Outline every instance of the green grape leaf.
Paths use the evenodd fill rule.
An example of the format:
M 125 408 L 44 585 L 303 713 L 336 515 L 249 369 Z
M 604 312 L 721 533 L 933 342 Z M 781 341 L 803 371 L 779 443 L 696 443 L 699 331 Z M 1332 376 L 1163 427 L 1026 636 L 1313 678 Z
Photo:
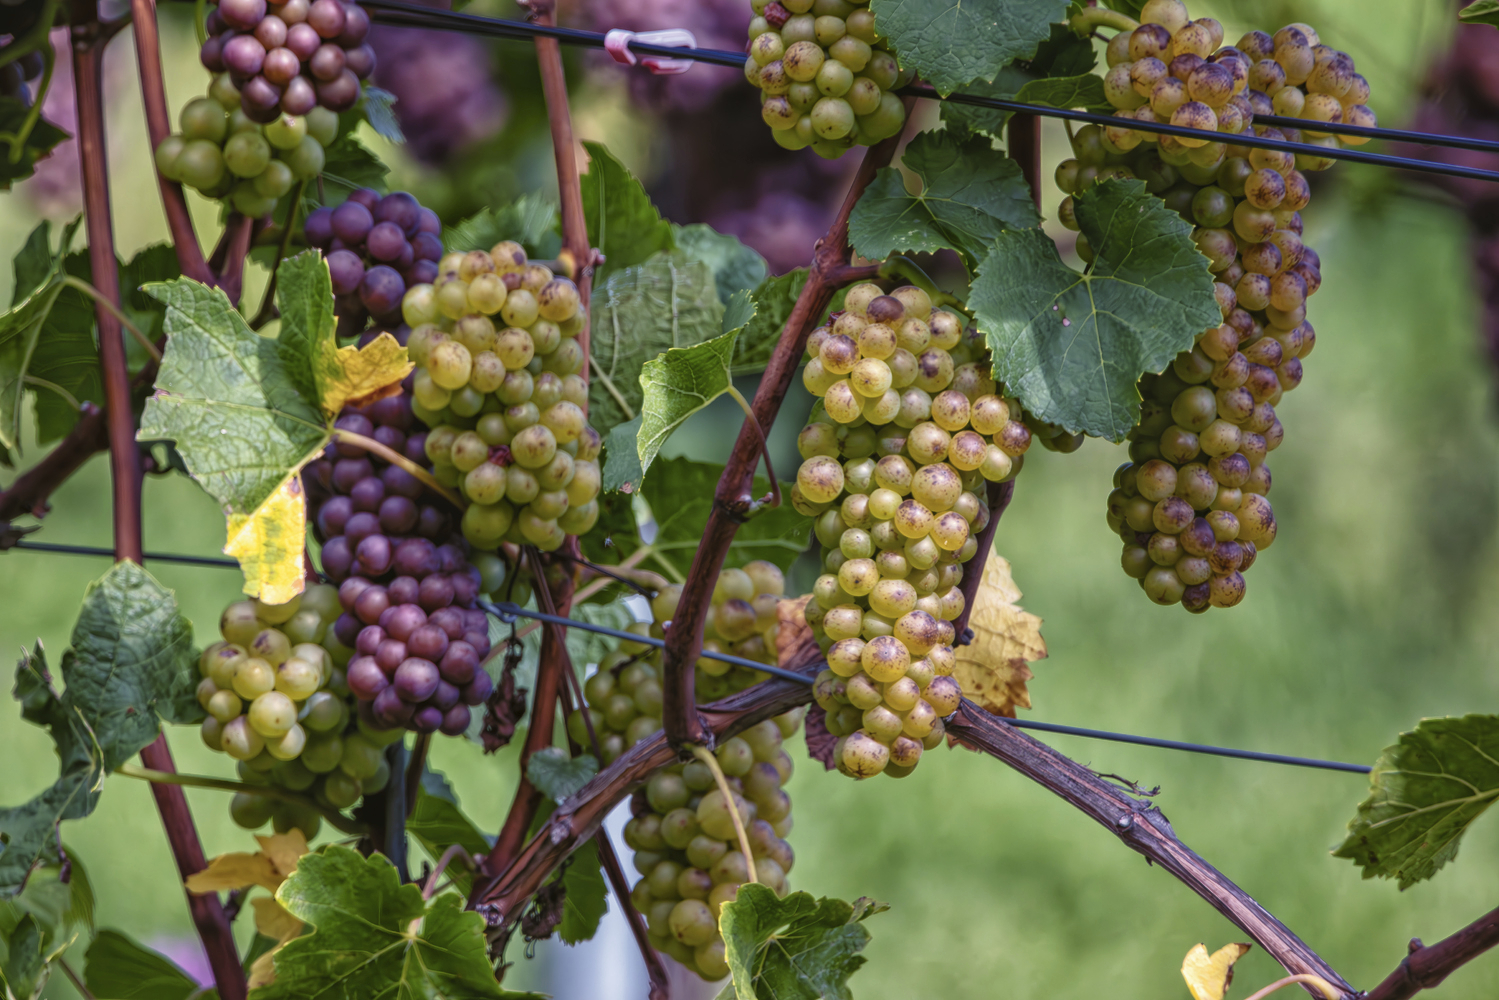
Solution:
M 732 976 L 732 985 L 719 995 L 770 1000 L 852 1000 L 847 979 L 867 961 L 860 953 L 871 938 L 862 921 L 889 908 L 864 897 L 850 904 L 841 900 L 815 897 L 799 891 L 778 899 L 774 891 L 758 883 L 746 883 L 733 901 L 724 905 L 719 923 Z
M 61 863 L 40 868 L 31 873 L 22 892 L 12 900 L 0 900 L 0 995 L 28 999 L 36 996 L 45 985 L 50 971 L 48 965 L 93 928 L 93 893 L 82 864 L 68 851 L 71 872 L 68 882 L 61 881 L 63 871 Z
M 577 757 L 569 757 L 564 749 L 559 747 L 548 747 L 537 751 L 531 755 L 526 764 L 526 778 L 539 790 L 554 802 L 561 802 L 583 787 L 598 771 L 598 761 L 590 754 L 583 754 Z
M 336 340 L 336 317 L 329 269 L 321 254 L 314 249 L 283 260 L 277 272 L 276 299 L 281 318 L 279 333 L 274 343 L 289 380 L 304 400 L 319 400 L 322 394 L 315 373 L 317 361 L 323 354 L 325 346 Z
M 913 69 L 944 96 L 974 80 L 992 81 L 1001 68 L 1015 59 L 1028 59 L 1036 53 L 1038 44 L 1049 37 L 1052 23 L 1063 19 L 1069 0 L 972 0 L 956 4 L 946 0 L 871 0 L 870 6 L 883 37 L 887 38 L 904 68 Z
M 736 344 L 732 370 L 735 375 L 757 373 L 765 368 L 780 338 L 783 329 L 807 280 L 809 273 L 807 269 L 797 269 L 782 275 L 768 278 L 753 291 L 754 316 L 746 322 Z M 732 329 L 725 320 L 726 329 Z
M 193 478 L 229 513 L 251 515 L 284 484 L 296 469 L 316 455 L 328 441 L 328 429 L 315 401 L 304 397 L 296 385 L 305 379 L 294 373 L 274 340 L 259 337 L 231 305 L 223 292 L 181 277 L 175 281 L 148 286 L 152 295 L 167 305 L 165 328 L 170 336 L 153 397 L 147 401 L 139 435 L 140 440 L 173 440 Z
M 497 243 L 508 240 L 520 243 L 532 259 L 553 259 L 560 249 L 559 216 L 556 206 L 543 196 L 528 192 L 509 204 L 499 208 L 486 208 L 451 227 L 445 227 L 442 237 L 444 247 L 448 253 L 481 250 L 488 252 Z
M 386 179 L 389 169 L 349 131 L 338 137 L 333 144 L 325 149 L 325 164 L 321 175 L 324 204 L 339 205 L 354 191 L 366 187 L 382 192 L 387 189 Z
M 639 181 L 603 144 L 585 141 L 584 146 L 590 158 L 589 171 L 581 177 L 581 189 L 588 234 L 592 245 L 605 255 L 605 261 L 595 270 L 595 287 L 616 272 L 642 263 L 660 252 L 673 250 L 676 246 L 672 224 L 662 219 Z
M 1078 273 L 1063 263 L 1053 242 L 1038 229 L 1001 232 L 980 267 L 967 302 L 994 355 L 993 376 L 1019 397 L 1027 410 L 1068 430 L 1119 441 L 1139 416 L 1136 383 L 1143 372 L 1160 372 L 1178 352 L 1191 348 L 1197 334 L 1221 321 L 1207 262 L 1191 240 L 1191 226 L 1145 190 L 1143 181 L 1109 180 L 1077 197 L 1077 219 L 1097 258 L 1087 273 Z
M 735 292 L 725 302 L 725 309 L 722 325 L 723 332 L 742 331 L 744 327 L 754 319 L 758 309 L 752 289 L 742 289 Z
M 47 281 L 55 269 L 59 259 L 67 255 L 82 220 L 80 215 L 63 228 L 59 248 L 53 252 L 51 238 L 51 221 L 43 220 L 31 231 L 21 249 L 13 259 L 13 269 L 14 279 L 11 304 L 12 308 L 39 288 Z
M 59 260 L 42 285 L 0 317 L 0 448 L 20 453 L 22 406 L 26 381 L 41 334 L 64 287 L 55 281 L 61 266 Z
M 893 167 L 883 168 L 855 207 L 849 221 L 850 243 L 860 255 L 878 261 L 898 252 L 929 252 L 949 248 L 960 252 L 971 272 L 996 236 L 1005 230 L 1037 226 L 1040 220 L 1029 188 L 1017 162 L 994 150 L 987 138 L 975 137 L 964 141 L 944 131 L 920 133 L 906 148 L 903 163 L 924 183 L 921 194 L 909 194 L 901 171 Z
M 580 671 L 591 665 L 597 664 L 618 646 L 620 640 L 581 628 L 569 628 L 566 635 L 566 643 L 571 662 Z M 571 617 L 589 624 L 621 630 L 625 630 L 636 621 L 634 614 L 622 599 L 601 603 L 588 603 L 575 607 L 571 613 Z
M 195 695 L 199 677 L 193 649 L 191 624 L 180 612 L 174 595 L 134 562 L 120 562 L 87 589 L 61 669 L 66 693 L 55 695 L 41 646 L 17 667 L 15 694 L 25 719 L 50 730 L 60 761 L 60 774 L 53 786 L 22 806 L 0 811 L 0 898 L 14 895 L 38 861 L 57 861 L 55 825 L 62 820 L 82 818 L 93 810 L 102 778 L 154 740 L 160 732 L 160 719 L 187 724 L 203 717 Z
M 43 118 L 39 118 L 22 145 L 19 157 L 12 159 L 13 144 L 10 140 L 0 142 L 0 190 L 8 190 L 14 182 L 30 177 L 33 173 L 36 162 L 46 157 L 60 143 L 70 138 L 69 134 Z M 0 96 L 0 135 L 16 137 L 30 113 L 30 108 L 16 97 Z
M 48 979 L 48 963 L 44 953 L 44 931 L 40 922 L 30 914 L 22 914 L 9 929 L 0 924 L 0 995 L 10 1000 L 37 1000 Z
M 300 858 L 297 869 L 276 892 L 278 902 L 313 929 L 283 946 L 275 955 L 275 980 L 251 992 L 252 1000 L 354 1000 L 388 996 L 428 1000 L 478 1000 L 482 998 L 541 998 L 500 988 L 486 953 L 485 920 L 477 913 L 464 911 L 462 897 L 446 892 L 427 902 L 416 884 L 401 885 L 396 870 L 382 855 L 365 858 L 350 848 L 332 845 Z
M 100 931 L 87 951 L 84 978 L 90 992 L 99 1000 L 202 1000 L 219 995 L 216 990 L 202 991 L 202 987 L 178 966 L 163 955 L 138 943 L 124 933 L 111 929 Z
M 1135 19 L 1139 18 L 1143 8 L 1144 0 L 1105 0 L 1105 6 L 1122 12 Z M 1480 2 L 1487 2 L 1487 0 L 1480 0 Z
M 593 937 L 608 909 L 607 890 L 595 839 L 589 839 L 572 854 L 562 877 L 565 888 L 565 900 L 562 920 L 558 927 L 558 935 L 566 944 L 575 945 Z
M 732 235 L 720 234 L 704 223 L 675 227 L 673 231 L 676 247 L 690 259 L 699 260 L 709 265 L 713 272 L 718 295 L 726 307 L 736 293 L 755 290 L 765 279 L 768 271 L 768 264 L 760 254 Z
M 1476 1 L 1458 11 L 1458 17 L 1461 22 L 1488 24 L 1499 28 L 1499 0 L 1474 0 Z
M 454 843 L 460 846 L 476 859 L 490 851 L 491 842 L 461 810 L 441 774 L 427 768 L 423 774 L 412 813 L 407 822 L 407 832 L 419 841 L 430 856 L 436 861 Z M 472 885 L 472 873 L 462 861 L 454 859 L 446 870 L 458 891 L 466 897 Z
M 1349 859 L 1362 867 L 1364 877 L 1398 878 L 1401 890 L 1430 877 L 1456 857 L 1463 833 L 1499 796 L 1499 715 L 1473 715 L 1422 720 L 1415 730 L 1401 734 L 1397 743 L 1384 750 L 1370 774 L 1371 792 L 1349 824 L 1349 835 L 1333 856 Z
M 964 87 L 965 94 L 1011 100 L 1031 100 L 1020 95 L 1027 84 L 1040 83 L 1048 78 L 1068 79 L 1090 75 L 1096 63 L 1096 55 L 1090 40 L 1077 36 L 1063 24 L 1052 24 L 1050 37 L 1039 44 L 1034 57 L 1008 64 L 1002 68 L 992 82 L 976 82 Z M 975 132 L 1002 139 L 1003 129 L 1011 112 L 947 101 L 942 104 L 941 116 L 948 130 L 960 138 Z
M 366 119 L 373 130 L 383 138 L 395 144 L 404 144 L 406 140 L 393 106 L 399 100 L 393 93 L 378 87 L 366 84 L 362 89 L 362 110 Z
M 738 334 L 732 332 L 687 348 L 672 348 L 646 363 L 640 373 L 639 382 L 644 391 L 642 403 L 642 422 L 637 440 L 638 452 L 642 468 L 647 471 L 670 435 L 693 415 L 733 388 L 730 367 Z
M 644 391 L 638 379 L 645 363 L 667 349 L 693 346 L 721 335 L 724 307 L 718 296 L 709 264 L 687 258 L 680 250 L 656 254 L 643 263 L 615 271 L 593 287 L 591 310 L 590 362 L 591 368 L 589 410 L 590 422 L 606 439 L 616 426 L 641 415 Z
M 638 451 L 637 442 L 643 416 L 638 414 L 632 420 L 617 424 L 610 430 L 605 440 L 601 492 L 621 492 L 629 494 L 639 490 L 644 474 Z
M 1101 78 L 1092 73 L 1078 76 L 1040 79 L 1030 81 L 1022 86 L 1017 96 L 1018 101 L 1036 104 L 1043 104 L 1059 108 L 1086 108 L 1090 109 L 1109 107 Z
M 661 458 L 654 462 L 641 491 L 651 508 L 655 531 L 652 546 L 657 567 L 663 563 L 684 577 L 700 542 L 724 466 L 681 458 Z M 761 558 L 775 564 L 784 572 L 806 548 L 812 520 L 796 512 L 787 501 L 780 507 L 763 510 L 740 526 L 725 558 L 725 567 L 733 568 Z M 582 540 L 589 559 L 602 564 L 615 564 L 642 546 L 632 495 L 616 494 L 602 497 L 599 525 Z M 752 487 L 756 498 L 770 493 L 769 481 L 757 476 Z M 783 497 L 789 495 L 790 484 L 782 484 Z

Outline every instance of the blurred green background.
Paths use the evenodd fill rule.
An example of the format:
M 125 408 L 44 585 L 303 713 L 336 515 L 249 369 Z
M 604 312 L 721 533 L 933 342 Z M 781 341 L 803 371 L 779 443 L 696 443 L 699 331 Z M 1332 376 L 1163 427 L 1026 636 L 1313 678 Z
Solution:
M 1104 524 L 1103 504 L 1124 449 L 1091 441 L 1076 455 L 1033 454 L 997 537 L 1031 610 L 1043 617 L 1050 653 L 1031 685 L 1037 719 L 1261 750 L 1366 762 L 1421 717 L 1499 709 L 1499 571 L 1496 562 L 1499 468 L 1493 373 L 1481 352 L 1465 219 L 1440 199 L 1370 169 L 1341 166 L 1324 180 L 1307 215 L 1307 241 L 1321 252 L 1325 281 L 1311 312 L 1320 337 L 1304 385 L 1281 406 L 1288 436 L 1272 460 L 1280 538 L 1249 575 L 1249 598 L 1237 609 L 1196 617 L 1150 605 L 1118 568 L 1118 543 Z M 1041 788 L 980 755 L 936 752 L 910 781 L 857 784 L 808 766 L 798 747 L 795 886 L 823 895 L 878 897 L 893 908 L 870 921 L 869 963 L 852 981 L 860 1000 L 1095 997 L 1129 1000 L 1186 996 L 1177 967 L 1195 942 L 1213 948 L 1245 937 L 1185 888 Z M 1439 939 L 1499 902 L 1499 849 L 1494 818 L 1480 819 L 1451 869 L 1403 894 L 1328 855 L 1367 788 L 1363 778 L 1049 736 L 1048 741 L 1089 766 L 1163 788 L 1157 800 L 1184 841 L 1260 900 L 1355 985 L 1370 988 L 1399 962 L 1409 938 Z M 169 853 L 145 786 L 114 778 L 94 815 L 63 830 L 94 876 L 101 921 L 182 956 L 194 946 Z M 1409 0 L 1197 4 L 1226 21 L 1230 33 L 1304 19 L 1356 57 L 1384 122 L 1401 121 L 1427 60 L 1447 41 L 1452 4 Z M 13 551 L 0 556 L 0 645 L 13 652 L 38 640 L 60 655 L 85 585 L 106 569 L 96 560 Z M 123 253 L 163 238 L 126 33 L 113 46 L 109 67 L 116 234 Z M 219 551 L 224 526 L 211 501 L 189 481 L 173 476 L 146 484 L 146 548 L 206 554 Z M 513 791 L 514 757 L 447 740 L 433 751 L 481 827 L 496 830 Z M 98 457 L 55 495 L 42 540 L 109 545 L 108 466 Z M 0 803 L 17 804 L 51 782 L 54 760 L 48 740 L 0 698 Z M 609 141 L 650 177 L 650 121 L 628 111 L 614 88 L 590 77 L 580 89 L 580 132 Z M 239 585 L 234 573 L 156 563 L 149 567 L 176 592 L 204 644 Z M 229 823 L 223 793 L 188 791 L 208 854 L 251 848 L 249 836 Z M 168 90 L 175 108 L 204 87 L 185 20 L 168 28 Z M 669 450 L 717 460 L 738 416 L 717 407 L 675 438 Z M 0 202 L 0 258 L 8 259 L 41 215 L 25 183 Z M 1488 955 L 1452 976 L 1434 995 L 1453 1000 L 1499 996 L 1499 955 Z M 181 770 L 229 774 L 189 728 L 170 735 Z M 1235 994 L 1243 996 L 1280 974 L 1259 948 L 1241 962 Z M 795 467 L 790 444 L 806 399 L 789 403 L 779 436 L 782 469 Z M 396 184 L 433 182 L 393 149 Z M 547 981 L 512 948 L 517 983 Z M 1064 137 L 1048 125 L 1047 169 L 1063 155 Z M 198 202 L 198 220 L 211 234 L 213 207 Z M 257 301 L 264 274 L 252 273 L 248 301 Z M 75 995 L 59 978 L 47 995 Z M 8 300 L 9 271 L 0 275 L 0 301 Z

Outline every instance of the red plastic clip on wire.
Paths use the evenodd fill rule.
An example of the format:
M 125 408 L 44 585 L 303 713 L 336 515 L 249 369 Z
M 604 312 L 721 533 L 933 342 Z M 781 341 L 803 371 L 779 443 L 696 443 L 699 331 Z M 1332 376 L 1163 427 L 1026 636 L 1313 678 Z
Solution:
M 613 29 L 606 34 L 604 48 L 618 63 L 633 66 L 638 62 L 655 75 L 672 75 L 684 73 L 693 66 L 693 60 L 648 56 L 640 60 L 629 48 L 632 41 L 639 41 L 646 44 L 667 47 L 697 49 L 697 40 L 690 30 L 677 28 L 636 33 L 620 29 Z

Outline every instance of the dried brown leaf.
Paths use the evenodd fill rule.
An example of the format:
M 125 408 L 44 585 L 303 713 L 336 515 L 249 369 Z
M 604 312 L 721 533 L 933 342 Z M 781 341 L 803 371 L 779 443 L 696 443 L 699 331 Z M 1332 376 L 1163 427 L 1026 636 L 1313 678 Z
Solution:
M 1020 592 L 1013 579 L 1009 562 L 997 554 L 991 554 L 975 597 L 968 624 L 974 635 L 969 645 L 957 647 L 954 675 L 965 696 L 992 714 L 1014 718 L 1017 708 L 1032 707 L 1026 683 L 1033 675 L 1027 663 L 1045 658 L 1047 651 L 1041 632 L 1042 619 L 1019 608 Z
M 1188 952 L 1183 961 L 1181 972 L 1195 1000 L 1222 1000 L 1233 978 L 1233 965 L 1253 947 L 1246 943 L 1233 943 L 1225 946 L 1210 955 L 1203 944 L 1199 943 Z

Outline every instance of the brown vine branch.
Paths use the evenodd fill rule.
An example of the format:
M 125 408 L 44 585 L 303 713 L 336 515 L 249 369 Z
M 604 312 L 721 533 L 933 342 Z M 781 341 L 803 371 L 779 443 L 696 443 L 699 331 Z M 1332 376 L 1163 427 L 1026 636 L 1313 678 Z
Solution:
M 669 1000 L 669 987 L 665 969 L 660 956 L 651 945 L 643 916 L 635 907 L 630 896 L 630 887 L 618 856 L 609 837 L 601 830 L 595 837 L 602 867 L 629 925 L 646 967 L 649 985 L 648 1000 Z
M 49 508 L 48 499 L 55 490 L 94 455 L 109 446 L 104 411 L 90 400 L 81 403 L 79 418 L 68 435 L 39 463 L 18 477 L 9 488 L 0 493 L 0 522 L 7 522 L 24 515 L 42 518 Z
M 898 135 L 869 148 L 827 234 L 816 245 L 808 279 L 800 293 L 762 377 L 753 402 L 753 419 L 742 425 L 717 487 L 702 541 L 698 546 L 683 590 L 689 594 L 706 594 L 712 591 L 739 524 L 744 521 L 753 504 L 753 475 L 760 456 L 759 428 L 771 426 L 792 380 L 809 336 L 848 270 L 851 253 L 848 243 L 848 220 L 853 208 L 880 168 L 890 164 L 902 138 Z M 703 744 L 711 746 L 711 733 L 696 709 L 693 666 L 701 652 L 708 601 L 684 601 L 667 635 L 663 656 L 663 722 L 670 745 Z M 906 101 L 908 118 L 913 100 Z
M 1423 990 L 1435 988 L 1458 968 L 1499 944 L 1499 909 L 1495 909 L 1461 930 L 1433 945 L 1425 947 L 1419 939 L 1411 940 L 1408 954 L 1391 974 L 1367 995 L 1367 1000 L 1406 1000 Z
M 151 152 L 171 133 L 171 120 L 165 94 L 155 0 L 131 0 L 132 25 Z M 183 275 L 206 284 L 215 284 L 215 277 L 205 261 L 193 227 L 181 185 L 156 173 L 167 221 L 179 267 Z

